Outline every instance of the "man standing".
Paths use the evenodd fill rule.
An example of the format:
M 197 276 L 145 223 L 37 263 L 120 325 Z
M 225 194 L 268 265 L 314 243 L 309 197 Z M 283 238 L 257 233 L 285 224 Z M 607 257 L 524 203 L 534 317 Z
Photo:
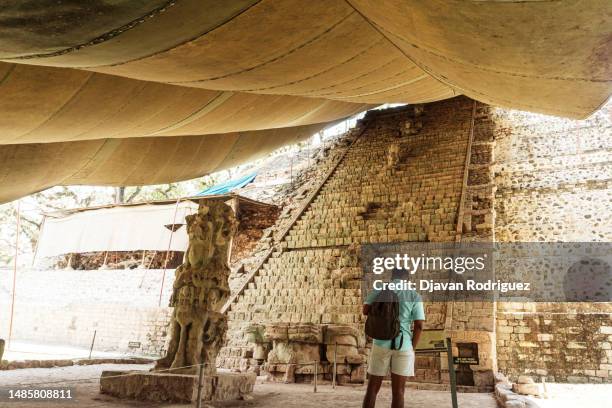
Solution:
M 399 335 L 392 340 L 382 340 L 374 339 L 368 365 L 369 380 L 363 403 L 363 408 L 374 408 L 378 392 L 385 377 L 391 370 L 392 396 L 391 408 L 404 408 L 404 393 L 407 377 L 414 376 L 415 350 L 421 334 L 425 317 L 421 296 L 413 290 L 396 290 L 395 294 L 399 303 Z M 375 302 L 380 292 L 372 291 L 368 295 L 363 306 L 363 314 L 367 316 L 371 305 Z M 392 272 L 392 282 L 398 282 L 408 277 L 408 273 L 403 270 L 397 269 Z

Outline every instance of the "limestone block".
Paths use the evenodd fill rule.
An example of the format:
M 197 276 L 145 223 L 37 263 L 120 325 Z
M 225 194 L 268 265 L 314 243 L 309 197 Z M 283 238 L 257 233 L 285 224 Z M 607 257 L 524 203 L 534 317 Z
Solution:
M 346 362 L 352 365 L 357 365 L 365 363 L 367 361 L 367 357 L 365 354 L 359 353 L 355 354 L 351 352 L 351 354 L 347 353 L 346 352 L 345 359 L 346 357 Z
M 335 345 L 327 345 L 326 352 L 326 357 L 329 362 L 335 362 L 334 357 L 336 357 L 338 363 L 342 363 L 347 362 L 353 364 L 361 364 L 365 362 L 365 356 L 360 354 L 356 346 L 338 345 L 336 349 Z
M 490 387 L 494 385 L 495 381 L 494 374 L 492 370 L 483 370 L 481 371 L 473 371 L 474 385 L 478 387 Z
M 351 367 L 349 364 L 339 363 L 336 366 L 336 374 L 350 375 L 351 371 Z M 333 371 L 333 367 L 332 365 L 332 369 Z
M 121 371 L 103 371 L 100 381 L 100 393 L 111 395 L 121 398 L 127 398 L 155 402 L 168 402 L 191 403 L 197 399 L 198 375 L 134 371 L 129 372 Z M 257 375 L 253 373 L 220 373 L 213 376 L 205 376 L 203 380 L 202 401 L 222 401 L 243 399 L 253 391 Z
M 329 325 L 326 327 L 324 340 L 325 344 L 332 345 L 336 343 L 340 345 L 355 346 L 363 346 L 365 342 L 365 338 L 364 333 L 354 327 L 346 325 Z
M 288 327 L 288 337 L 289 341 L 293 342 L 316 343 L 321 343 L 323 339 L 323 331 L 321 325 L 308 323 L 301 324 L 293 324 Z
M 270 343 L 256 343 L 253 349 L 253 358 L 257 360 L 266 360 L 268 357 L 269 352 L 270 348 Z
M 274 341 L 272 350 L 268 353 L 268 361 L 270 364 L 291 363 L 301 364 L 302 363 L 307 363 L 320 360 L 320 348 L 319 344 L 286 342 Z
M 351 381 L 351 377 L 350 375 L 338 374 L 336 377 L 337 383 L 341 385 L 344 384 L 349 384 Z
M 527 383 L 519 384 L 521 383 L 517 384 L 513 384 L 512 389 L 514 392 L 519 394 L 526 395 L 540 396 L 540 389 L 538 385 L 539 384 L 531 383 Z
M 353 383 L 361 384 L 365 382 L 366 378 L 366 366 L 362 364 L 352 369 L 350 375 L 350 382 Z
M 315 364 L 306 364 L 298 366 L 297 366 L 295 370 L 295 374 L 314 374 Z M 324 374 L 328 372 L 328 366 L 317 363 L 317 373 L 320 374 Z
M 258 344 L 265 343 L 269 342 L 265 335 L 265 326 L 260 324 L 251 324 L 244 329 L 244 333 L 245 339 L 249 342 Z
M 509 400 L 505 402 L 504 407 L 507 408 L 525 408 L 526 406 L 525 402 L 522 400 L 515 399 L 513 400 Z
M 289 337 L 288 336 L 288 323 L 271 323 L 265 325 L 265 329 L 264 334 L 266 338 L 272 341 L 277 341 L 281 342 L 288 341 Z

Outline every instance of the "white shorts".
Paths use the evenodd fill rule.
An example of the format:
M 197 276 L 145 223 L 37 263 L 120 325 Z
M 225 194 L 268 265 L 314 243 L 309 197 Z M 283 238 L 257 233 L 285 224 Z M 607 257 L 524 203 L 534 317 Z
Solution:
M 404 351 L 392 350 L 375 345 L 373 345 L 371 351 L 368 364 L 368 373 L 375 376 L 387 376 L 390 368 L 393 374 L 404 376 L 414 376 L 415 354 L 413 350 Z

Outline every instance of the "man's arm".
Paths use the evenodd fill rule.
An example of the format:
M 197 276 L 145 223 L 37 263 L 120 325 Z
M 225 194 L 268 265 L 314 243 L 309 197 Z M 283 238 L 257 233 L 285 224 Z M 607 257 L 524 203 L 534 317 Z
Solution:
M 416 350 L 416 346 L 417 346 L 420 339 L 423 328 L 423 320 L 415 320 L 413 323 L 413 329 L 412 344 L 413 350 Z

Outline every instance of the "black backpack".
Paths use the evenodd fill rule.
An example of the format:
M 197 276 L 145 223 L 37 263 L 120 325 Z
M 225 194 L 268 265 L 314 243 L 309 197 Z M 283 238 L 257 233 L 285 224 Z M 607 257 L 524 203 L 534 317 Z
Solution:
M 394 291 L 386 290 L 380 292 L 377 296 L 375 301 L 370 306 L 365 325 L 365 331 L 368 336 L 374 339 L 381 340 L 392 340 L 400 335 L 399 306 L 399 301 L 397 295 Z M 393 344 L 391 349 L 395 349 L 395 344 Z M 402 346 L 400 342 L 399 349 Z

